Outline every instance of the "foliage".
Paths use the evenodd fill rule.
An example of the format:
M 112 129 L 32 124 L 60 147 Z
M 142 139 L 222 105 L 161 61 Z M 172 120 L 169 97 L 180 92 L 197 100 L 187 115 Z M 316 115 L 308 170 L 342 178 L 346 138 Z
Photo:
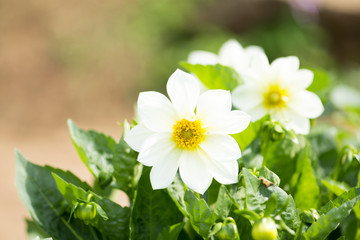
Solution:
M 29 236 L 50 237 L 57 239 L 195 239 L 258 239 L 262 238 L 275 239 L 357 239 L 360 235 L 360 200 L 359 145 L 353 133 L 340 128 L 316 125 L 308 136 L 299 134 L 266 116 L 250 125 L 247 130 L 233 136 L 242 151 L 242 156 L 238 161 L 240 171 L 238 182 L 225 186 L 213 180 L 207 191 L 202 195 L 191 190 L 183 183 L 178 173 L 171 185 L 165 189 L 153 190 L 151 180 L 150 167 L 142 166 L 137 160 L 139 154 L 130 148 L 122 136 L 118 142 L 111 137 L 92 130 L 83 130 L 70 120 L 68 122 L 71 138 L 80 158 L 95 178 L 94 185 L 89 185 L 70 172 L 46 166 L 39 166 L 28 161 L 19 151 L 15 150 L 16 164 L 16 186 L 20 196 L 32 219 L 27 221 Z M 208 88 L 232 90 L 241 83 L 238 74 L 230 68 L 219 64 L 213 65 L 206 65 L 182 63 L 184 67 L 195 74 Z M 129 206 L 121 206 L 112 200 L 108 193 L 114 191 L 124 191 L 129 199 Z M 317 73 L 317 85 L 311 85 L 310 89 L 319 93 L 329 82 L 325 72 Z M 331 119 L 333 109 L 326 113 Z

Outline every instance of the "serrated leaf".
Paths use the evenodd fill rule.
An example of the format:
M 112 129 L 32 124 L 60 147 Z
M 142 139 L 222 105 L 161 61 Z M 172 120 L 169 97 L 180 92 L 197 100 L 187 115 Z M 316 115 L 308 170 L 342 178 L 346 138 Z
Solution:
M 217 216 L 223 220 L 227 217 L 229 216 L 230 210 L 233 205 L 233 200 L 230 195 L 229 192 L 224 185 L 221 185 L 220 189 L 218 193 L 218 197 L 216 202 L 215 205 L 214 211 Z
M 49 235 L 56 239 L 68 240 L 99 239 L 99 234 L 92 230 L 81 221 L 76 219 L 70 223 L 66 222 L 69 216 L 65 211 L 63 197 L 58 190 L 55 181 L 52 177 L 50 167 L 43 167 L 33 164 L 28 161 L 17 151 L 15 151 L 16 163 L 16 186 L 20 197 L 35 223 Z
M 231 91 L 239 84 L 240 78 L 237 72 L 231 68 L 220 64 L 212 65 L 208 65 L 192 64 L 183 62 L 179 64 L 196 75 L 205 86 L 210 89 L 222 89 Z
M 69 119 L 68 121 L 68 125 L 72 141 L 80 157 L 83 162 L 87 167 L 92 174 L 97 178 L 100 176 L 100 173 L 110 174 L 110 175 L 114 172 L 112 161 L 115 152 L 116 144 L 115 140 L 110 137 L 92 130 L 86 131 L 79 128 L 73 121 Z
M 150 181 L 150 177 L 149 175 L 150 169 L 148 168 L 144 170 L 139 182 L 131 215 L 131 239 L 139 240 L 144 239 L 155 240 L 160 233 L 164 228 L 182 221 L 183 216 L 175 204 L 170 197 L 166 190 L 153 190 Z
M 199 199 L 195 196 L 193 192 L 189 190 L 188 189 L 185 193 L 185 197 L 184 198 L 187 210 L 191 224 L 196 232 L 200 235 L 205 238 L 209 236 L 208 235 L 212 226 L 215 222 L 217 218 L 216 214 L 213 212 L 211 210 L 208 206 L 204 199 Z
M 335 200 L 330 202 L 321 210 L 321 214 L 318 220 L 311 225 L 303 235 L 305 239 L 311 239 L 322 240 L 326 238 L 332 231 L 336 229 L 339 225 L 349 214 L 360 198 L 360 188 L 353 188 L 349 191 L 344 193 Z
M 88 197 L 89 192 L 92 196 L 91 201 L 95 202 L 97 213 L 96 218 L 90 222 L 94 226 L 106 236 L 112 239 L 128 239 L 129 233 L 129 225 L 130 209 L 124 206 L 124 208 L 108 199 L 99 196 L 91 191 L 87 192 L 83 189 L 65 181 L 57 175 L 53 174 L 55 180 L 57 184 L 58 190 L 62 193 L 64 197 L 69 203 L 74 205 L 80 200 L 86 202 Z
M 265 208 L 265 204 L 263 204 L 267 201 L 267 197 L 265 197 L 260 193 L 259 189 L 261 185 L 261 181 L 256 177 L 249 172 L 247 168 L 243 168 L 242 172 L 244 177 L 246 198 L 245 196 L 246 209 L 249 210 L 256 212 L 257 214 L 262 213 Z
M 166 227 L 161 231 L 156 240 L 177 240 L 179 235 L 185 224 L 185 222 L 182 222 Z
M 67 182 L 56 174 L 52 173 L 53 176 L 56 182 L 58 188 L 60 192 L 71 207 L 72 209 L 81 199 L 84 203 L 88 201 L 88 194 L 90 194 L 95 198 L 101 198 L 101 197 L 90 191 L 88 192 L 81 188 L 76 186 L 73 184 Z M 105 221 L 108 220 L 107 214 L 104 211 L 97 203 L 96 206 L 97 212 Z

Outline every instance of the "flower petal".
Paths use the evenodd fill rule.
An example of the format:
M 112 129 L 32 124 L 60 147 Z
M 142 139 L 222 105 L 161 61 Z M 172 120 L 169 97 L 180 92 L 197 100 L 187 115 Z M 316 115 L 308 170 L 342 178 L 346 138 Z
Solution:
M 172 131 L 173 126 L 176 122 L 178 120 L 178 116 L 173 106 L 169 100 L 163 95 L 157 92 L 141 92 L 138 99 L 138 113 L 141 121 L 145 126 L 151 130 L 159 132 Z
M 246 112 L 251 116 L 251 120 L 252 122 L 256 121 L 260 119 L 267 114 L 268 114 L 268 112 L 261 103 L 261 104 L 258 105 L 250 109 L 247 109 Z
M 183 151 L 180 160 L 180 165 L 179 169 L 180 175 L 182 179 L 186 186 L 195 191 L 201 194 L 205 192 L 210 185 L 212 181 L 212 176 L 209 171 L 207 167 L 206 159 L 203 154 L 198 151 Z
M 291 110 L 288 110 L 283 112 L 288 121 L 286 124 L 289 128 L 293 129 L 297 134 L 303 134 L 305 135 L 309 133 L 310 129 L 310 120 L 307 118 L 298 114 L 295 112 Z
M 228 134 L 235 134 L 241 132 L 247 128 L 250 122 L 251 117 L 246 113 L 242 111 L 236 110 L 232 110 L 234 111 L 230 111 L 227 115 L 222 116 L 221 120 L 217 123 L 216 124 L 211 126 L 211 130 L 216 131 L 222 132 Z
M 208 165 L 212 175 L 216 180 L 217 181 L 222 184 L 230 184 L 237 183 L 238 181 L 239 166 L 236 160 L 232 161 L 219 161 L 212 159 L 208 162 Z
M 158 159 L 154 165 L 151 170 L 150 175 L 151 184 L 154 190 L 157 189 L 162 189 L 167 187 L 171 184 L 175 177 L 177 170 L 179 166 L 180 158 L 181 154 L 181 150 L 175 148 L 159 158 L 159 156 L 158 155 Z
M 214 65 L 218 63 L 218 58 L 216 54 L 210 52 L 204 51 L 194 51 L 189 54 L 188 59 L 187 61 L 192 64 L 212 65 Z
M 299 69 L 299 65 L 300 65 L 298 57 L 294 56 L 291 56 L 287 57 L 283 57 L 275 59 L 271 64 L 271 67 L 281 72 L 285 71 L 292 72 L 293 72 Z
M 258 86 L 251 85 L 247 84 L 243 84 L 245 85 L 241 85 L 234 89 L 232 93 L 232 101 L 235 107 L 242 110 L 246 111 L 249 109 L 253 108 L 258 105 L 262 103 L 263 99 L 262 93 Z
M 152 166 L 156 164 L 158 160 L 164 158 L 172 151 L 176 148 L 175 144 L 171 139 L 171 134 L 165 133 L 156 133 L 151 136 L 146 140 L 142 146 L 140 153 L 139 151 L 138 161 L 142 163 L 143 165 L 148 166 Z
M 139 123 L 141 124 L 139 124 L 131 129 L 126 135 L 124 139 L 127 144 L 133 149 L 139 153 L 145 141 L 155 133 L 144 126 L 146 125 Z
M 205 136 L 205 140 L 202 142 L 200 144 L 201 149 L 212 158 L 218 160 L 220 159 L 226 161 L 232 161 L 237 159 L 241 157 L 241 152 L 239 146 L 235 140 L 235 139 L 228 135 L 224 134 L 210 134 Z
M 243 52 L 244 54 L 244 52 L 243 48 L 240 43 L 233 39 L 230 39 L 222 45 L 221 50 L 220 48 L 219 55 L 220 63 L 227 66 L 234 67 L 238 62 L 242 62 L 244 57 Z
M 316 118 L 320 116 L 323 112 L 324 108 L 320 99 L 317 95 L 311 92 L 305 90 L 299 92 L 291 97 L 290 101 L 288 102 L 288 106 L 294 111 L 298 113 L 298 114 L 308 118 Z
M 312 71 L 305 69 L 300 69 L 294 73 L 292 77 L 292 81 L 290 82 L 288 87 L 294 91 L 304 90 L 310 86 L 313 80 L 314 75 Z
M 209 90 L 200 95 L 197 106 L 196 113 L 197 118 L 201 121 L 204 128 L 214 125 L 218 121 L 219 121 L 221 116 L 228 113 L 231 109 L 231 95 L 229 91 L 223 90 Z
M 170 77 L 167 84 L 167 91 L 170 98 L 174 106 L 176 111 L 181 118 L 191 117 L 194 116 L 194 112 L 200 93 L 200 88 L 198 83 L 196 79 L 190 74 L 184 72 L 184 71 L 177 69 Z

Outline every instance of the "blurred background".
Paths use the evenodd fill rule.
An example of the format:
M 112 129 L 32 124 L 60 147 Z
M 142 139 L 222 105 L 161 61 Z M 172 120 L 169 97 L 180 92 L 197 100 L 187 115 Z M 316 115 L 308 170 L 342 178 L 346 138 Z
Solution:
M 0 181 L 0 239 L 26 239 L 26 229 L 24 219 L 28 215 L 17 194 L 15 187 L 15 163 L 13 153 L 15 146 L 31 161 L 71 170 L 84 180 L 91 181 L 91 176 L 83 165 L 71 143 L 66 124 L 68 118 L 72 119 L 83 129 L 94 129 L 119 138 L 123 129 L 116 123 L 132 119 L 133 110 L 139 91 L 150 90 L 164 91 L 167 79 L 192 50 L 206 50 L 216 52 L 227 39 L 236 38 L 243 46 L 256 45 L 263 47 L 271 60 L 279 56 L 299 55 L 302 67 L 314 70 L 316 77 L 326 79 L 326 84 L 318 87 L 317 92 L 325 100 L 331 96 L 324 90 L 339 82 L 355 89 L 360 87 L 360 1 L 356 0 L 207 0 L 134 0 L 130 1 L 122 0 L 51 1 L 43 0 L 0 0 L 0 150 L 1 154 Z M 360 113 L 360 96 L 356 89 L 351 99 L 345 100 L 341 97 L 338 101 L 354 107 L 356 113 Z M 353 129 L 359 126 L 359 114 L 351 117 L 346 128 Z

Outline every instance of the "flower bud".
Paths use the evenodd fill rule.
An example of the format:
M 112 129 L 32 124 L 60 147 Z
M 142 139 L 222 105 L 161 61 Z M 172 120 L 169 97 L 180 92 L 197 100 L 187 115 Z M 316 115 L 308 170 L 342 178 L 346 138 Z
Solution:
M 221 227 L 221 228 L 215 235 L 216 239 L 223 240 L 240 240 L 240 239 L 237 227 L 235 221 L 230 217 L 228 217 L 224 222 Z
M 253 227 L 251 233 L 254 240 L 274 240 L 277 238 L 278 234 L 276 225 L 272 218 L 268 217 L 267 217 L 260 219 Z
M 90 202 L 91 203 L 79 203 L 76 209 L 75 216 L 76 217 L 80 219 L 85 221 L 89 221 L 95 218 L 96 216 L 96 207 L 94 203 Z

